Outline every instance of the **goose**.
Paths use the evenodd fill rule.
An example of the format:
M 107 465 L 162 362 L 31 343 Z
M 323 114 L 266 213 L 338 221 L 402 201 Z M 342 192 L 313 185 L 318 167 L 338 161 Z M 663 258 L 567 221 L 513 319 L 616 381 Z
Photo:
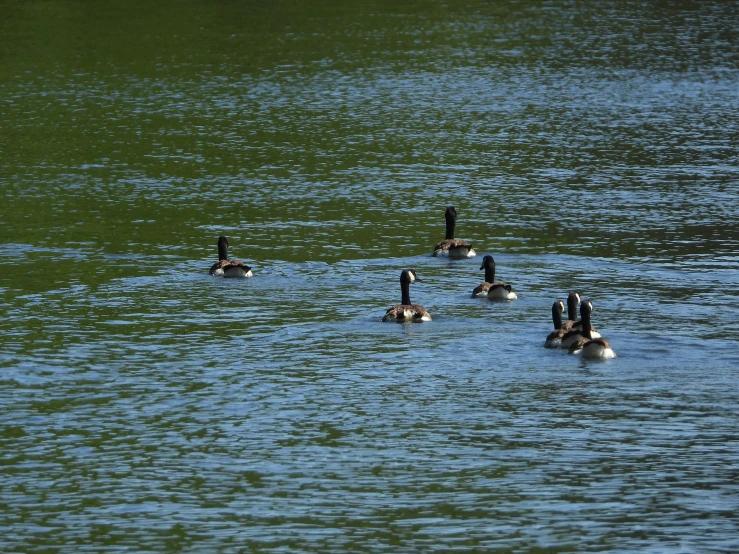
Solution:
M 588 300 L 583 300 L 580 306 L 581 316 L 584 330 L 583 337 L 577 340 L 570 345 L 568 349 L 568 354 L 580 354 L 583 358 L 592 359 L 607 359 L 617 357 L 611 346 L 605 338 L 593 338 L 590 330 L 590 317 L 592 310 L 592 303 Z
M 459 239 L 454 239 L 457 211 L 455 207 L 449 206 L 445 210 L 446 228 L 446 238 L 435 246 L 432 256 L 438 257 L 461 258 L 468 258 L 476 256 L 476 252 L 472 248 L 469 242 Z
M 423 306 L 411 304 L 409 291 L 410 287 L 410 283 L 421 280 L 416 276 L 416 271 L 406 269 L 401 272 L 400 278 L 402 297 L 401 304 L 392 306 L 387 310 L 385 316 L 381 319 L 384 321 L 410 322 L 416 322 L 431 321 L 431 316 Z
M 581 300 L 580 294 L 576 291 L 571 291 L 568 296 L 567 302 L 568 318 L 563 324 L 563 329 L 569 331 L 574 329 L 578 330 L 582 330 L 582 321 L 577 319 L 577 308 Z M 592 338 L 598 338 L 601 336 L 591 324 L 590 330 Z
M 476 287 L 472 293 L 472 297 L 487 297 L 491 299 L 502 300 L 513 300 L 517 298 L 516 293 L 512 292 L 512 286 L 505 283 L 495 281 L 495 269 L 496 265 L 494 259 L 491 255 L 485 255 L 483 259 L 480 269 L 485 269 L 485 281 Z
M 218 245 L 219 261 L 210 268 L 209 274 L 218 277 L 232 278 L 248 277 L 252 277 L 253 273 L 250 267 L 238 260 L 229 260 L 227 251 L 229 246 L 228 239 L 224 236 L 219 236 L 218 241 Z
M 485 270 L 485 281 L 473 289 L 472 293 L 472 297 L 486 297 L 490 289 L 494 284 L 495 264 L 493 257 L 489 255 L 485 255 L 479 270 Z
M 566 332 L 562 327 L 562 314 L 564 310 L 564 304 L 560 299 L 554 302 L 552 309 L 552 317 L 554 325 L 554 330 L 547 336 L 544 347 L 549 348 L 559 348 L 562 342 L 562 338 Z

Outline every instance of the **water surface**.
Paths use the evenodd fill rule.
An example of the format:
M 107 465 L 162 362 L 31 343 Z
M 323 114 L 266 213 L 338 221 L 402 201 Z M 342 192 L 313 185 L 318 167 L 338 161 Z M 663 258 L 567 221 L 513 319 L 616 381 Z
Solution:
M 566 2 L 318 3 L 191 2 L 108 6 L 9 1 L 0 10 L 0 188 L 0 289 L 3 319 L 0 325 L 0 515 L 2 551 L 427 552 L 733 552 L 739 548 L 738 311 L 739 122 L 738 12 L 730 3 L 611 4 Z M 619 354 L 613 361 L 589 362 L 544 348 L 552 302 L 575 288 L 594 301 L 594 323 Z M 424 279 L 411 287 L 411 298 L 431 311 L 434 321 L 420 325 L 382 324 L 385 308 L 400 301 L 399 273 L 410 266 Z M 457 235 L 474 243 L 478 258 L 451 262 L 428 256 L 443 234 L 445 205 L 460 210 Z M 220 233 L 256 272 L 251 280 L 220 280 L 207 277 Z M 481 257 L 494 254 L 500 279 L 512 283 L 520 298 L 511 304 L 469 298 L 482 276 Z

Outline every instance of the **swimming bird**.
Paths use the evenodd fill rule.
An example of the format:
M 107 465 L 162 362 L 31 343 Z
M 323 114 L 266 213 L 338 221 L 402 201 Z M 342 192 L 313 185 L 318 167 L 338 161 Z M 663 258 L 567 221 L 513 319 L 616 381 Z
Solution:
M 554 329 L 547 337 L 545 343 L 545 347 L 550 348 L 559 348 L 561 344 L 562 339 L 566 332 L 562 327 L 562 314 L 564 310 L 564 304 L 560 299 L 554 302 L 552 309 L 552 317 L 554 325 Z
M 576 291 L 570 291 L 567 301 L 568 319 L 563 324 L 563 329 L 569 331 L 574 329 L 578 330 L 582 330 L 582 321 L 577 319 L 577 309 L 581 299 L 580 294 Z M 590 329 L 592 338 L 599 338 L 600 335 L 595 328 L 591 325 Z
M 512 286 L 502 282 L 495 282 L 495 261 L 491 255 L 484 255 L 480 270 L 485 269 L 485 281 L 472 290 L 472 297 L 486 297 L 495 300 L 514 300 L 518 297 L 512 290 Z
M 438 257 L 461 258 L 468 258 L 476 256 L 476 252 L 472 248 L 469 242 L 461 239 L 455 239 L 454 237 L 457 214 L 456 208 L 452 206 L 448 206 L 445 211 L 446 227 L 446 232 L 445 239 L 437 244 L 434 248 L 432 255 Z
M 483 260 L 479 270 L 485 270 L 485 280 L 472 290 L 472 297 L 485 297 L 493 283 L 495 270 L 495 264 L 492 256 L 488 255 L 483 257 Z
M 250 267 L 238 260 L 229 260 L 227 251 L 229 246 L 228 239 L 224 236 L 219 236 L 218 241 L 218 245 L 219 261 L 210 268 L 209 274 L 218 277 L 233 278 L 248 277 L 252 277 L 253 273 Z
M 479 270 L 485 270 L 485 281 L 473 289 L 472 293 L 472 297 L 483 297 L 487 296 L 488 292 L 494 283 L 495 265 L 493 257 L 489 255 L 485 255 Z
M 588 300 L 582 300 L 580 307 L 581 317 L 583 324 L 583 337 L 577 340 L 570 345 L 568 349 L 568 354 L 580 354 L 583 358 L 594 359 L 607 359 L 617 357 L 611 346 L 605 338 L 593 338 L 590 330 L 590 318 L 592 310 L 592 303 Z
M 401 304 L 392 306 L 387 311 L 382 320 L 385 321 L 410 322 L 416 322 L 431 321 L 431 316 L 423 306 L 411 304 L 409 291 L 411 282 L 419 281 L 414 270 L 402 270 L 400 278 L 402 297 Z

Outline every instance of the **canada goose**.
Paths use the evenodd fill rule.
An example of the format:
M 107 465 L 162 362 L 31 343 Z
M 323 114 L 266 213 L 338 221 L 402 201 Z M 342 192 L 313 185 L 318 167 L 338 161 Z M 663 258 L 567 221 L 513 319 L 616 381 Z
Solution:
M 545 347 L 550 348 L 559 348 L 562 342 L 562 338 L 566 332 L 562 327 L 562 314 L 564 310 L 564 304 L 560 299 L 554 302 L 552 309 L 552 317 L 554 325 L 554 330 L 547 337 L 545 343 Z
M 402 270 L 400 278 L 402 297 L 401 304 L 392 306 L 387 311 L 382 320 L 385 321 L 410 322 L 416 322 L 431 321 L 431 316 L 422 305 L 411 305 L 409 290 L 411 282 L 419 281 L 414 270 Z
M 468 258 L 476 256 L 476 252 L 472 248 L 469 242 L 459 239 L 454 239 L 457 211 L 455 207 L 449 206 L 445 210 L 446 228 L 446 232 L 445 239 L 437 244 L 431 256 L 455 258 Z
M 218 277 L 232 278 L 247 277 L 252 277 L 253 273 L 250 267 L 238 260 L 229 260 L 227 251 L 229 246 L 228 239 L 224 236 L 219 236 L 218 241 L 218 245 L 219 261 L 210 268 L 209 274 Z
M 568 349 L 568 354 L 580 354 L 583 358 L 594 359 L 607 359 L 617 357 L 611 346 L 605 338 L 592 338 L 590 328 L 590 317 L 592 310 L 592 303 L 587 300 L 583 300 L 580 305 L 581 317 L 583 324 L 583 337 L 577 340 L 570 345 Z
M 495 263 L 491 255 L 485 255 L 479 270 L 485 270 L 485 281 L 473 289 L 472 293 L 472 297 L 483 297 L 487 296 L 489 290 L 494 283 Z
M 516 293 L 512 291 L 512 286 L 502 282 L 495 282 L 495 269 L 496 265 L 494 260 L 491 255 L 484 256 L 480 269 L 485 269 L 485 281 L 476 287 L 472 293 L 472 297 L 486 297 L 493 300 L 515 300 L 517 297 Z
M 478 285 L 472 290 L 472 296 L 487 296 L 490 289 L 495 283 L 495 261 L 492 256 L 485 256 L 482 260 L 482 264 L 480 264 L 480 269 L 485 269 L 485 282 Z
M 576 291 L 571 291 L 568 296 L 567 302 L 568 318 L 567 320 L 563 322 L 563 329 L 569 331 L 574 329 L 578 330 L 582 330 L 582 321 L 577 319 L 577 309 L 581 299 L 580 294 Z M 591 324 L 590 330 L 592 338 L 598 338 L 601 336 Z

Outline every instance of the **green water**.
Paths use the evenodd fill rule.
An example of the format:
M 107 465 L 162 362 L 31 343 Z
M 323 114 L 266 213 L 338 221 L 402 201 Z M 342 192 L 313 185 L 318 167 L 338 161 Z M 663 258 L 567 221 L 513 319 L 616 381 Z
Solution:
M 0 549 L 4 552 L 329 552 L 733 552 L 739 548 L 738 445 L 739 234 L 734 223 L 739 215 L 739 10 L 732 3 L 416 2 L 173 2 L 116 4 L 30 0 L 0 2 L 0 341 Z M 544 348 L 552 302 L 574 288 L 594 300 L 594 322 L 619 354 L 613 361 L 589 362 Z M 424 280 L 412 286 L 411 298 L 431 311 L 433 322 L 413 326 L 380 323 L 386 308 L 400 301 L 398 275 L 409 266 Z M 472 241 L 478 257 L 453 262 L 429 256 L 443 235 L 445 206 L 458 207 L 457 237 Z M 499 278 L 512 283 L 519 300 L 502 304 L 468 297 L 482 278 L 481 257 L 495 255 Z M 208 277 L 219 234 L 229 236 L 230 254 L 254 267 L 251 280 L 221 280 Z

